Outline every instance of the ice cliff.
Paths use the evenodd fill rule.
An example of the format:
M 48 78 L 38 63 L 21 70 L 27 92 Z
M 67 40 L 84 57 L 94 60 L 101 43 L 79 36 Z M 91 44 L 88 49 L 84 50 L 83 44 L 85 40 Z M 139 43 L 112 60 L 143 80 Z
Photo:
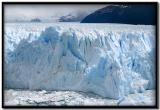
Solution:
M 116 99 L 120 99 L 129 94 L 139 92 L 143 92 L 147 89 L 154 89 L 155 87 L 155 27 L 149 25 L 145 26 L 139 25 L 132 25 L 100 24 L 102 25 L 94 24 L 76 24 L 70 25 L 64 24 L 63 26 L 59 25 L 51 24 L 46 26 L 39 24 L 18 24 L 15 25 L 11 24 L 6 24 L 5 33 L 5 74 L 5 81 L 4 83 L 6 88 L 17 88 L 35 90 L 68 90 L 88 92 L 92 92 L 101 96 Z

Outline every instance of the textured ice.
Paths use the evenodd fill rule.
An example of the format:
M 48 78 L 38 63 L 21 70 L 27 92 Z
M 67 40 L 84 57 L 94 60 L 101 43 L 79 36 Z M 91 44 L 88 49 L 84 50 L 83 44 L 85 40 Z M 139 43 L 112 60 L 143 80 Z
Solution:
M 101 97 L 91 93 L 87 93 L 71 91 L 44 91 L 46 90 L 38 91 L 20 90 L 15 90 L 9 89 L 11 90 L 5 90 L 5 95 L 4 104 L 10 106 L 22 106 L 27 105 L 38 106 L 42 106 L 55 105 L 60 106 L 65 105 L 69 105 L 73 106 L 78 105 L 84 106 L 83 105 L 105 105 L 113 106 L 134 105 L 144 106 L 145 105 L 151 105 L 151 106 L 155 105 L 155 91 L 153 90 L 147 90 L 143 93 L 141 93 L 131 94 L 122 99 L 118 100 L 110 99 Z
M 66 24 L 68 23 L 60 24 L 43 24 L 39 23 L 27 24 L 5 24 L 5 88 L 17 88 L 35 90 L 68 90 L 88 92 L 92 92 L 104 97 L 116 99 L 120 99 L 131 93 L 143 92 L 147 89 L 154 89 L 155 87 L 155 27 L 148 25 L 131 25 L 109 24 Z

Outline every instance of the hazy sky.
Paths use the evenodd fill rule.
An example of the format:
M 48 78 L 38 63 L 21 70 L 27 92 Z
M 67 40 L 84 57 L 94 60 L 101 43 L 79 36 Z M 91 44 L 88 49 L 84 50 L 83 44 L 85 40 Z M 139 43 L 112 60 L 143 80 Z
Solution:
M 46 21 L 56 22 L 61 16 L 65 16 L 69 14 L 73 15 L 72 16 L 84 18 L 84 17 L 98 9 L 105 7 L 107 5 L 69 5 L 61 4 L 63 5 L 55 4 L 53 5 L 5 5 L 5 21 L 13 22 L 18 21 L 30 21 L 30 20 L 35 18 L 39 18 L 43 21 L 45 22 Z

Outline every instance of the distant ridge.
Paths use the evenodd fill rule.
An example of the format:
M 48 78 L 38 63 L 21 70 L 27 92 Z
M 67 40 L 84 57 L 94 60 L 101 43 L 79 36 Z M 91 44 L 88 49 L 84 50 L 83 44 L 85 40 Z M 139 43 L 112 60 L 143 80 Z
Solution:
M 30 23 L 31 22 L 40 22 L 42 21 L 38 18 L 34 18 L 36 19 L 31 19 Z

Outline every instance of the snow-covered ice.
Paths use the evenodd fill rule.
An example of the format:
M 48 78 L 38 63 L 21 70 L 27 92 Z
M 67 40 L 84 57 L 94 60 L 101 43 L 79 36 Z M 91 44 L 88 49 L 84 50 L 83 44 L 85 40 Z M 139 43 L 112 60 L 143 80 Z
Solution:
M 100 105 L 98 106 L 105 105 L 113 106 L 132 105 L 142 105 L 140 106 L 147 105 L 154 105 L 155 103 L 154 94 L 155 96 L 155 91 L 153 90 L 148 90 L 143 93 L 141 93 L 131 94 L 125 97 L 124 99 L 118 100 L 103 98 L 94 94 L 90 93 L 77 92 L 73 91 L 44 91 L 46 90 L 38 91 L 33 91 L 15 90 L 9 89 L 11 90 L 5 90 L 5 99 L 4 101 L 5 105 L 16 106 L 14 105 L 22 106 L 26 105 L 39 106 L 43 106 L 54 105 L 58 106 L 67 105 L 73 106 L 80 105 L 87 105 L 85 106 L 94 105 Z
M 68 23 L 60 24 L 55 24 L 27 23 L 29 24 L 21 23 L 17 24 L 13 23 L 5 23 L 5 88 L 37 90 L 66 90 L 73 91 L 92 92 L 106 98 L 118 99 L 122 99 L 132 93 L 143 93 L 147 89 L 155 89 L 155 27 L 148 25 L 133 25 L 111 24 L 80 24 L 76 23 L 66 24 Z

